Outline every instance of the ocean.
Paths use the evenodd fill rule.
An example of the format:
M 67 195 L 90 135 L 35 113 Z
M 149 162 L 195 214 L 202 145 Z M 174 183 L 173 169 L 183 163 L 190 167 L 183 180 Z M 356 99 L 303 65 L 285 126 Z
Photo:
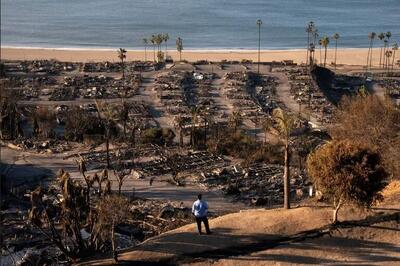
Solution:
M 122 47 L 132 49 L 143 49 L 142 39 L 156 33 L 168 33 L 170 37 L 169 46 L 175 48 L 175 39 L 179 36 L 183 39 L 184 49 L 258 49 L 258 29 L 255 21 L 260 18 L 263 22 L 261 29 L 262 49 L 293 49 L 305 47 L 307 38 L 305 27 L 310 20 L 314 21 L 321 36 L 331 36 L 336 32 L 340 34 L 338 47 L 368 47 L 368 33 L 372 31 L 379 32 L 391 31 L 393 35 L 392 40 L 400 43 L 400 0 L 85 0 L 1 0 L 1 46 L 65 48 L 113 48 Z

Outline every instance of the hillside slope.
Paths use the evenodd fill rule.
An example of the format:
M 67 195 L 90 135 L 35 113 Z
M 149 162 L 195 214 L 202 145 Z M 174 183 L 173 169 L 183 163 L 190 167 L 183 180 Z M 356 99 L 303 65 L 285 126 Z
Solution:
M 333 264 L 383 264 L 400 264 L 400 228 L 399 224 L 400 210 L 400 204 L 397 200 L 400 193 L 400 184 L 390 185 L 384 195 L 389 199 L 370 211 L 361 211 L 347 206 L 339 213 L 339 220 L 346 221 L 337 227 L 330 227 L 331 208 L 322 206 L 300 207 L 289 210 L 278 209 L 270 210 L 252 210 L 235 213 L 219 217 L 210 221 L 210 225 L 213 231 L 213 235 L 198 235 L 194 223 L 155 237 L 130 250 L 124 251 L 119 257 L 121 263 L 134 263 L 154 265 L 167 263 L 171 264 L 202 265 L 273 265 L 326 263 Z M 88 263 L 92 265 L 113 264 L 113 260 L 99 260 Z

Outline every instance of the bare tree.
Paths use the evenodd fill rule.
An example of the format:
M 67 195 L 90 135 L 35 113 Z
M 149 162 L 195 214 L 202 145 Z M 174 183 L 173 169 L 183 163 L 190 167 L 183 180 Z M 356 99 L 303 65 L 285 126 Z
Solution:
M 115 236 L 115 230 L 117 225 L 126 221 L 129 217 L 129 200 L 123 196 L 117 195 L 111 195 L 106 197 L 101 201 L 97 204 L 98 220 L 99 225 L 103 230 L 104 234 L 111 240 L 113 257 L 115 261 L 118 261 L 117 246 Z
M 114 110 L 111 105 L 108 104 L 97 100 L 95 101 L 98 113 L 98 116 L 101 121 L 103 121 L 103 123 L 105 131 L 106 147 L 107 161 L 107 168 L 110 169 L 110 162 L 109 145 L 111 134 L 111 129 L 114 124 Z
M 125 162 L 125 154 L 120 150 L 119 150 L 117 155 L 117 159 L 118 158 L 114 168 L 114 174 L 117 179 L 118 185 L 118 194 L 121 195 L 121 189 L 126 178 L 129 178 L 127 177 L 131 176 L 132 170 Z

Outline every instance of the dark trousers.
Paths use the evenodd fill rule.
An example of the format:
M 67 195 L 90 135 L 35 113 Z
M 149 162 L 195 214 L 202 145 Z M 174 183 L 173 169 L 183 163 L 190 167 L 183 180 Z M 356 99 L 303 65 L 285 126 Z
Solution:
M 202 233 L 201 222 L 203 222 L 206 230 L 206 233 L 209 234 L 211 233 L 209 227 L 209 225 L 208 220 L 206 216 L 202 217 L 196 217 L 196 224 L 197 222 L 198 232 L 201 234 Z

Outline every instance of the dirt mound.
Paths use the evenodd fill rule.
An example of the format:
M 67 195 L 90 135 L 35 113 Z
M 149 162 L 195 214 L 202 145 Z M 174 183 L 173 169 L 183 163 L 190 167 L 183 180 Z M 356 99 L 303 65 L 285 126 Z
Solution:
M 383 195 L 385 199 L 389 199 L 394 196 L 400 196 L 400 180 L 395 180 L 391 182 L 390 182 L 384 190 L 383 189 L 382 195 Z

